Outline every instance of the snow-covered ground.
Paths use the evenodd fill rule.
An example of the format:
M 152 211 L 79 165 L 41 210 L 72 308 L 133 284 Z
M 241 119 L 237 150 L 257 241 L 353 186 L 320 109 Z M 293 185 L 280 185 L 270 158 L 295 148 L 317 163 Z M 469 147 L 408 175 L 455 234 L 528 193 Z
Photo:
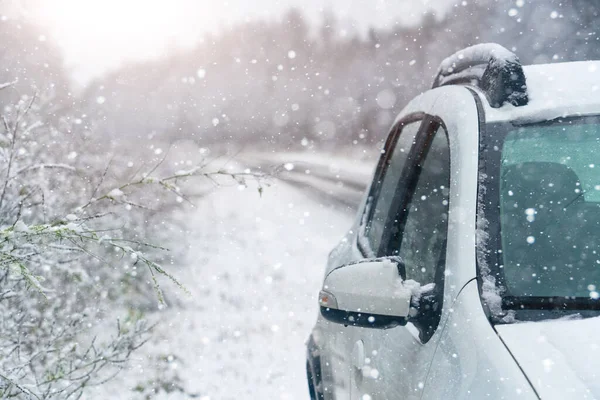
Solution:
M 328 253 L 350 226 L 355 213 L 346 207 L 337 207 L 324 197 L 277 179 L 260 196 L 255 188 L 224 187 L 197 201 L 194 214 L 187 216 L 190 248 L 187 267 L 176 274 L 192 294 L 191 298 L 181 294 L 178 305 L 159 313 L 160 322 L 151 341 L 137 354 L 129 369 L 104 388 L 97 388 L 92 398 L 140 398 L 131 390 L 137 385 L 147 393 L 148 387 L 160 381 L 176 381 L 188 394 L 161 391 L 155 398 L 183 399 L 192 396 L 202 399 L 308 399 L 305 376 L 305 342 L 318 313 L 317 298 Z M 373 167 L 365 162 L 365 170 Z

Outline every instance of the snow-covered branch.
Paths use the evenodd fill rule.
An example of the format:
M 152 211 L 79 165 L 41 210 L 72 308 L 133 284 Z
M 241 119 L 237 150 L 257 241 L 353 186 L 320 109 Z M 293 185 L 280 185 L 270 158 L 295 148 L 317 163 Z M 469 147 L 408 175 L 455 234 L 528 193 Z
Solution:
M 34 97 L 24 98 L 4 116 L 4 146 L 0 147 L 0 161 L 4 166 L 0 171 L 0 332 L 0 398 L 17 397 L 37 399 L 78 398 L 87 387 L 102 384 L 115 375 L 149 334 L 149 329 L 136 313 L 119 326 L 116 335 L 96 339 L 90 336 L 103 315 L 123 304 L 133 310 L 166 306 L 167 297 L 162 286 L 163 279 L 185 293 L 187 289 L 166 266 L 174 263 L 159 229 L 148 223 L 155 214 L 164 217 L 164 206 L 158 211 L 153 207 L 159 200 L 165 205 L 187 199 L 181 186 L 188 179 L 202 178 L 217 182 L 222 178 L 241 184 L 246 179 L 254 179 L 260 183 L 267 177 L 263 174 L 244 172 L 207 171 L 204 167 L 170 173 L 161 160 L 146 171 L 140 171 L 128 179 L 120 178 L 118 169 L 103 165 L 102 157 L 95 157 L 99 148 L 89 149 L 90 144 L 83 138 L 79 143 L 72 127 L 68 128 L 69 140 L 61 139 L 59 130 L 45 120 L 44 109 Z M 115 155 L 115 166 L 123 156 Z

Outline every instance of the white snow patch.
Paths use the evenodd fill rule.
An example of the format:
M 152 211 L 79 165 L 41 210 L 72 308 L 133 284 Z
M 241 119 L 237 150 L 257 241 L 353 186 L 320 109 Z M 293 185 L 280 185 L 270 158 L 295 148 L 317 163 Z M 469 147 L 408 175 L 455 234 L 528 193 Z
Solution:
M 486 107 L 486 121 L 490 122 L 503 121 L 517 121 L 523 123 L 543 121 L 571 115 L 583 115 L 596 114 L 600 112 L 600 61 L 583 61 L 576 62 L 536 65 L 524 66 L 529 103 L 525 106 L 517 107 L 507 104 L 497 109 Z
M 435 289 L 435 283 L 429 283 L 422 286 L 419 282 L 414 280 L 410 279 L 403 282 L 403 288 L 409 290 L 411 294 L 411 305 L 418 308 L 421 297 L 425 294 L 430 293 Z
M 13 228 L 14 231 L 17 232 L 27 232 L 29 231 L 29 227 L 21 220 L 18 220 L 15 224 Z
M 517 59 L 516 55 L 500 45 L 493 43 L 482 43 L 464 49 L 444 59 L 440 65 L 438 72 L 441 76 L 440 82 L 442 85 L 446 76 L 459 77 L 461 73 L 455 73 L 456 70 L 461 70 L 468 67 L 473 67 L 481 69 L 481 74 L 488 64 L 477 66 L 487 55 L 490 60 L 494 57 L 497 66 L 507 62 L 517 63 Z M 472 71 L 468 72 L 469 77 Z
M 496 279 L 491 273 L 487 260 L 486 255 L 489 238 L 489 234 L 488 230 L 489 222 L 486 217 L 484 206 L 484 197 L 487 190 L 486 185 L 487 174 L 481 173 L 479 174 L 478 195 L 478 204 L 476 228 L 476 256 L 482 280 L 482 297 L 489 308 L 492 314 L 498 316 L 503 314 L 502 305 L 501 288 L 496 285 Z
M 113 189 L 108 193 L 108 197 L 115 198 L 122 197 L 124 194 L 120 189 L 116 188 L 114 189 Z
M 187 265 L 174 273 L 192 293 L 191 299 L 181 295 L 182 307 L 169 309 L 159 314 L 160 322 L 151 341 L 136 354 L 129 368 L 106 386 L 90 389 L 92 399 L 120 398 L 139 399 L 132 390 L 136 384 L 156 378 L 151 367 L 167 355 L 175 355 L 179 366 L 177 373 L 188 392 L 205 399 L 279 398 L 302 400 L 308 397 L 305 374 L 305 342 L 318 314 L 316 295 L 320 289 L 328 254 L 351 223 L 355 215 L 324 206 L 302 191 L 277 182 L 264 190 L 261 198 L 254 189 L 241 193 L 234 187 L 225 187 L 204 197 L 197 202 L 194 214 L 181 216 L 187 221 L 190 252 Z M 174 392 L 168 394 L 161 392 L 152 399 L 186 399 L 190 397 Z M 303 204 L 289 209 L 287 204 Z M 305 218 L 304 225 L 296 222 L 301 218 Z M 307 211 L 312 218 L 304 217 Z

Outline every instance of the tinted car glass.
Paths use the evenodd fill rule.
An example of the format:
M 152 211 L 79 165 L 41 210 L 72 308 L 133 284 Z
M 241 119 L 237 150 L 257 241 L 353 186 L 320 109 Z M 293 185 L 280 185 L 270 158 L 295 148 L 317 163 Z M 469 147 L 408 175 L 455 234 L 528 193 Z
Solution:
M 415 188 L 406 207 L 407 214 L 403 230 L 399 254 L 405 264 L 407 279 L 412 279 L 424 285 L 435 281 L 436 270 L 441 267 L 440 262 L 445 254 L 448 225 L 448 215 L 450 172 L 450 151 L 447 137 L 442 127 L 439 127 L 424 158 L 416 167 L 414 173 L 417 180 Z
M 421 121 L 416 121 L 403 126 L 397 139 L 395 145 L 392 141 L 392 152 L 385 157 L 382 172 L 382 176 L 376 184 L 375 189 L 365 212 L 365 216 L 369 218 L 365 228 L 366 243 L 363 242 L 364 249 L 371 256 L 375 256 L 378 252 L 381 243 L 381 239 L 386 227 L 386 220 L 394 199 L 398 194 L 402 172 L 411 149 L 415 142 L 417 134 L 421 125 Z
M 600 124 L 573 122 L 566 124 L 521 127 L 508 133 L 502 150 L 500 190 L 501 232 L 504 271 L 507 289 L 512 296 L 569 296 L 582 297 L 597 296 L 596 288 L 600 284 L 600 164 L 596 166 L 600 152 Z

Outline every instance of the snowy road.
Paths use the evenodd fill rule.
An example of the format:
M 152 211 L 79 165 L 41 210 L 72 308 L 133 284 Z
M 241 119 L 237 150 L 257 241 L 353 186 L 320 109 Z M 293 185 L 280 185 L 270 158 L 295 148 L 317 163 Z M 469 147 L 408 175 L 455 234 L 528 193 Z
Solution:
M 304 365 L 304 342 L 317 314 L 316 299 L 327 254 L 351 223 L 351 216 L 308 201 L 304 193 L 285 184 L 277 184 L 266 190 L 261 199 L 256 192 L 239 193 L 236 189 L 224 189 L 199 206 L 198 218 L 195 223 L 199 240 L 190 262 L 196 266 L 187 283 L 197 291 L 194 301 L 183 314 L 176 330 L 186 345 L 177 347 L 185 352 L 186 375 L 191 391 L 215 399 L 261 398 L 268 399 L 307 399 Z
M 357 206 L 362 198 L 366 185 L 371 179 L 374 161 L 356 160 L 350 158 L 327 158 L 321 155 L 306 153 L 283 153 L 266 156 L 262 154 L 244 156 L 244 161 L 255 169 L 271 174 L 275 165 L 277 178 L 286 182 L 295 187 L 300 188 L 306 193 L 315 197 L 319 203 L 328 204 L 354 215 Z
M 177 274 L 192 293 L 192 298 L 183 298 L 181 307 L 173 307 L 162 313 L 161 321 L 151 342 L 147 344 L 132 365 L 132 369 L 110 386 L 116 390 L 108 395 L 124 398 L 138 398 L 122 392 L 125 386 L 128 394 L 139 381 L 156 380 L 161 377 L 148 376 L 148 363 L 165 363 L 164 380 L 173 380 L 174 376 L 187 393 L 163 393 L 154 398 L 184 399 L 191 394 L 200 399 L 308 399 L 305 377 L 305 343 L 318 311 L 316 297 L 320 286 L 327 255 L 351 224 L 355 211 L 348 201 L 344 205 L 326 194 L 331 190 L 317 184 L 309 188 L 309 181 L 288 174 L 289 182 L 278 180 L 264 190 L 261 198 L 255 188 L 224 187 L 199 200 L 194 214 L 188 216 L 190 241 L 189 267 Z M 327 184 L 339 195 L 347 185 L 322 177 L 312 181 Z

